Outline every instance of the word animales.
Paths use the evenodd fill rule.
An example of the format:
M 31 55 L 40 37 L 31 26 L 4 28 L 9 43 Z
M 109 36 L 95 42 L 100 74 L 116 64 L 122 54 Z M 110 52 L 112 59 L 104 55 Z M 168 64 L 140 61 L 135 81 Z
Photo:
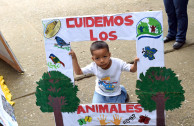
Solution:
M 79 105 L 79 106 L 77 110 L 77 114 L 86 113 L 92 112 L 99 113 L 114 113 L 112 112 L 119 113 L 139 113 L 143 111 L 143 109 L 142 109 L 140 104 L 126 104 L 126 105 L 122 107 L 121 108 L 122 104 L 108 104 L 110 105 L 104 104 L 98 104 L 94 105 L 90 105 L 92 106 L 86 105 L 85 106 Z

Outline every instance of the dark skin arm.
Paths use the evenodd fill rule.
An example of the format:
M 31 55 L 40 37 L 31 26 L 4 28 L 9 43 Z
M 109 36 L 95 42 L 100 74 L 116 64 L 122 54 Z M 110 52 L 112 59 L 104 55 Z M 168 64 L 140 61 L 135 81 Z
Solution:
M 70 53 L 69 51 L 69 55 L 73 56 L 72 57 L 73 68 L 76 75 L 82 75 L 83 73 L 78 63 L 76 55 L 74 51 L 72 49 Z
M 130 70 L 130 72 L 134 72 L 133 73 L 137 71 L 137 63 L 139 60 L 140 59 L 136 57 L 134 60 L 134 64 L 132 66 Z

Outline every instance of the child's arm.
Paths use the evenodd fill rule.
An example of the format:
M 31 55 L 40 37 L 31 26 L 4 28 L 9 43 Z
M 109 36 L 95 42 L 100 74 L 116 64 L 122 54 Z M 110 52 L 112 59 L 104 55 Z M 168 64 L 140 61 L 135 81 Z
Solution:
M 140 59 L 136 57 L 134 60 L 134 63 L 131 67 L 130 72 L 136 72 L 137 70 L 137 63 L 139 60 Z
M 76 55 L 74 51 L 72 49 L 70 53 L 69 51 L 69 55 L 73 56 L 72 57 L 73 68 L 75 72 L 76 75 L 80 75 L 83 74 L 83 73 L 78 63 Z

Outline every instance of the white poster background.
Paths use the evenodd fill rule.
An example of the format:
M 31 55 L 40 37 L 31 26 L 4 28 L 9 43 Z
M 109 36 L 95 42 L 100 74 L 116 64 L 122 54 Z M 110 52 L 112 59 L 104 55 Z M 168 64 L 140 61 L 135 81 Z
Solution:
M 147 38 L 141 39 L 136 41 L 137 56 L 140 60 L 137 65 L 138 65 L 137 68 L 138 66 L 137 73 L 138 78 L 140 74 L 141 73 L 143 72 L 145 75 L 145 73 L 149 67 L 163 67 L 164 65 L 164 44 L 162 43 L 163 41 L 163 36 L 162 36 L 157 40 L 153 38 Z M 147 58 L 142 55 L 145 53 L 142 53 L 142 49 L 148 46 L 149 46 L 150 48 L 154 48 L 158 50 L 157 51 L 154 55 L 155 59 L 153 60 L 149 60 L 147 56 Z
M 70 78 L 71 78 L 72 82 L 74 82 L 73 71 L 72 62 L 72 58 L 69 54 L 70 50 L 70 46 L 63 47 L 66 49 L 57 48 L 59 47 L 54 47 L 55 43 L 56 44 L 55 40 L 52 40 L 48 39 L 46 40 L 45 41 L 46 56 L 48 68 L 48 71 L 58 71 L 62 72 L 62 73 Z M 54 54 L 59 60 L 65 64 L 65 67 L 63 67 L 63 65 L 59 63 L 55 64 L 52 62 L 51 58 L 48 57 L 52 54 Z M 48 65 L 51 64 L 53 65 Z M 58 66 L 60 67 L 57 67 Z

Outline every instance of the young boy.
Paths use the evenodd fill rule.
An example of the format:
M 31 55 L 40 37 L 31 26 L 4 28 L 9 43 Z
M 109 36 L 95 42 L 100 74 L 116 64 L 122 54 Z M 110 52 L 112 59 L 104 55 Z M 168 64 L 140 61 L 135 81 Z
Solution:
M 74 70 L 77 75 L 86 74 L 92 74 L 96 75 L 96 83 L 95 90 L 92 103 L 124 103 L 128 102 L 129 98 L 129 97 L 126 90 L 124 86 L 120 85 L 120 76 L 122 71 L 135 72 L 137 71 L 137 62 L 140 59 L 136 57 L 132 66 L 132 64 L 128 64 L 120 59 L 111 57 L 111 53 L 109 52 L 109 48 L 107 44 L 103 41 L 96 41 L 94 42 L 93 42 L 90 48 L 91 53 L 93 62 L 85 67 L 84 68 L 80 68 L 75 54 L 72 49 L 70 53 L 68 53 L 72 56 L 73 66 Z

